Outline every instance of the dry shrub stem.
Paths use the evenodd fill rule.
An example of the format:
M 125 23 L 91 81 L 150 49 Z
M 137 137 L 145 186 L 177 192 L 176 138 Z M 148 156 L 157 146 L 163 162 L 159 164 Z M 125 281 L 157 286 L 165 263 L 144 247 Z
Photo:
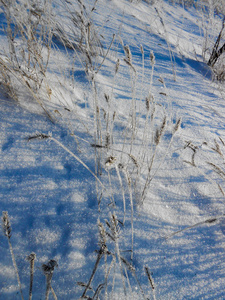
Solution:
M 222 54 L 225 50 L 225 42 L 223 45 L 220 49 L 218 49 L 219 47 L 220 41 L 222 37 L 223 29 L 224 31 L 225 21 L 225 16 L 222 23 L 222 27 L 220 32 L 215 43 L 211 54 L 207 64 L 212 67 L 214 66 L 218 59 Z

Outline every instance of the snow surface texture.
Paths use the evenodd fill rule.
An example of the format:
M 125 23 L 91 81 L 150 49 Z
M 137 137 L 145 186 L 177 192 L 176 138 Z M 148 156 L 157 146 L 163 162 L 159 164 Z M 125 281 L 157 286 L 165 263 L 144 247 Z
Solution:
M 224 197 L 221 190 L 225 183 L 223 170 L 225 150 L 224 118 L 225 110 L 223 85 L 211 80 L 211 71 L 203 59 L 207 33 L 209 37 L 212 24 L 216 34 L 220 29 L 221 20 L 218 16 L 208 20 L 194 8 L 185 9 L 181 6 L 172 5 L 165 1 L 151 5 L 145 2 L 133 3 L 123 0 L 98 0 L 91 15 L 92 21 L 101 40 L 104 54 L 111 47 L 105 60 L 100 56 L 93 57 L 93 67 L 82 65 L 83 57 L 77 52 L 75 56 L 71 49 L 65 50 L 59 40 L 55 40 L 56 47 L 52 51 L 47 78 L 52 91 L 51 101 L 45 101 L 46 108 L 54 118 L 54 123 L 45 115 L 39 105 L 29 99 L 21 87 L 18 103 L 9 98 L 2 87 L 0 91 L 0 118 L 1 122 L 0 145 L 0 197 L 1 211 L 8 211 L 12 232 L 11 240 L 20 276 L 24 297 L 28 299 L 29 287 L 29 262 L 25 259 L 32 251 L 36 254 L 33 292 L 33 299 L 45 299 L 45 278 L 41 266 L 52 258 L 59 264 L 53 273 L 52 286 L 58 299 L 79 299 L 86 288 L 76 282 L 88 283 L 96 262 L 102 242 L 99 233 L 98 224 L 99 220 L 108 233 L 106 243 L 109 253 L 101 259 L 87 294 L 91 298 L 100 284 L 104 284 L 99 294 L 100 299 L 210 299 L 225 299 L 225 265 L 224 254 L 225 240 Z M 1 233 L 0 246 L 0 299 L 21 299 L 6 236 Z M 70 26 L 64 8 L 55 1 L 53 12 L 70 33 Z M 145 267 L 149 268 L 155 285 L 154 294 L 145 272 Z M 151 159 L 153 161 L 148 189 L 143 193 Z M 1 49 L 8 49 L 4 32 L 0 30 Z M 119 221 L 113 232 L 112 217 L 113 212 Z M 86 0 L 85 5 L 90 12 L 95 2 Z M 51 137 L 46 139 L 31 138 L 41 133 Z M 178 130 L 174 131 L 175 123 L 182 120 Z M 110 156 L 114 159 L 112 165 L 105 163 Z M 0 20 L 5 24 L 4 13 L 0 12 Z M 110 142 L 105 148 L 96 146 L 105 145 L 108 135 Z M 162 130 L 159 142 L 156 133 Z M 195 224 L 192 228 L 173 234 Z M 106 286 L 105 278 L 107 271 L 109 275 Z M 132 247 L 132 225 L 134 243 Z M 115 72 L 118 60 L 120 64 Z M 147 105 L 151 107 L 148 114 Z M 131 264 L 136 270 L 132 272 Z M 71 63 L 75 61 L 72 70 Z M 96 181 L 95 175 L 101 182 Z

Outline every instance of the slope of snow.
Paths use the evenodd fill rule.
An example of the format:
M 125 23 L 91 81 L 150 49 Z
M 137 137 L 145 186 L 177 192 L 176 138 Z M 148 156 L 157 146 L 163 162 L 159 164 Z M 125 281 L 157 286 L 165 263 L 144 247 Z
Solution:
M 224 255 L 225 239 L 224 198 L 218 186 L 224 187 L 224 179 L 220 177 L 214 166 L 219 166 L 222 170 L 224 163 L 224 120 L 225 110 L 223 85 L 211 81 L 211 71 L 202 58 L 202 51 L 205 39 L 201 27 L 202 16 L 193 8 L 186 10 L 179 6 L 174 6 L 164 1 L 152 6 L 144 2 L 135 4 L 124 0 L 103 1 L 98 0 L 92 18 L 104 45 L 105 53 L 115 35 L 110 51 L 98 72 L 91 71 L 87 75 L 78 57 L 75 64 L 74 80 L 63 71 L 71 68 L 72 53 L 64 51 L 53 50 L 48 76 L 48 81 L 52 90 L 52 100 L 45 105 L 54 117 L 54 124 L 46 117 L 38 105 L 28 100 L 22 89 L 19 104 L 7 97 L 2 87 L 0 94 L 0 118 L 1 122 L 0 145 L 0 195 L 1 211 L 8 211 L 12 229 L 12 243 L 21 279 L 24 297 L 28 299 L 29 287 L 29 263 L 25 258 L 32 252 L 36 253 L 33 293 L 33 299 L 45 299 L 45 277 L 40 266 L 53 258 L 59 265 L 54 271 L 52 285 L 58 299 L 79 299 L 85 289 L 76 282 L 88 283 L 95 265 L 99 248 L 98 220 L 111 232 L 105 223 L 114 211 L 121 223 L 124 217 L 123 192 L 126 200 L 126 220 L 123 226 L 119 223 L 120 228 L 118 241 L 122 256 L 135 267 L 137 280 L 131 271 L 123 267 L 128 272 L 131 288 L 126 280 L 127 297 L 124 293 L 118 258 L 108 277 L 108 299 L 142 299 L 141 285 L 147 299 L 155 299 L 145 273 L 145 266 L 150 269 L 154 282 L 156 299 L 225 299 Z M 6 238 L 1 233 L 0 246 L 0 299 L 21 299 Z M 161 125 L 164 115 L 167 114 L 167 126 L 158 147 L 152 146 L 144 152 L 143 138 L 144 134 L 151 140 L 151 132 L 143 133 L 146 123 L 146 98 L 150 92 L 154 97 L 156 105 L 155 123 L 149 127 L 155 132 Z M 145 183 L 148 159 L 142 166 L 141 158 L 156 150 L 156 156 L 152 169 L 153 177 L 144 202 L 140 203 L 141 192 Z M 136 173 L 135 158 L 141 170 L 136 189 L 133 193 L 134 209 L 133 223 L 134 231 L 133 259 L 131 261 L 132 214 L 130 193 L 125 174 L 129 174 L 134 181 Z M 98 101 L 103 145 L 108 132 L 112 133 L 113 144 L 108 148 L 94 148 L 99 141 L 96 136 L 95 101 Z M 106 264 L 101 260 L 91 285 L 94 290 L 105 281 L 105 269 L 110 267 L 113 255 L 108 255 Z M 125 62 L 124 48 L 127 44 L 131 48 L 133 69 Z M 54 13 L 67 25 L 63 7 L 55 4 Z M 115 242 L 108 237 L 107 244 L 108 250 L 116 256 Z M 116 163 L 109 169 L 104 163 L 109 156 L 116 157 Z M 41 133 L 54 137 L 44 140 L 30 138 Z M 172 134 L 175 123 L 180 117 L 182 121 L 177 133 Z M 93 74 L 96 81 L 97 99 L 90 81 Z M 97 57 L 95 61 L 95 71 L 99 68 L 103 57 Z M 99 161 L 98 176 L 104 187 L 96 181 L 94 176 Z M 175 232 L 199 223 L 199 225 L 171 236 Z M 99 298 L 106 299 L 106 289 L 102 288 Z M 150 56 L 152 50 L 155 57 L 154 71 Z M 220 29 L 220 19 L 214 18 L 216 28 Z M 86 6 L 91 8 L 95 1 L 85 1 Z M 121 64 L 115 75 L 115 69 L 118 58 Z M 1 31 L 1 43 L 6 46 L 6 41 Z M 214 150 L 218 144 L 222 153 Z M 218 218 L 212 222 L 203 222 L 212 218 Z M 93 296 L 93 291 L 88 291 L 86 295 Z M 132 126 L 135 119 L 135 132 Z M 135 107 L 135 116 L 131 115 Z M 118 169 L 121 163 L 124 169 Z M 107 101 L 105 95 L 111 98 Z

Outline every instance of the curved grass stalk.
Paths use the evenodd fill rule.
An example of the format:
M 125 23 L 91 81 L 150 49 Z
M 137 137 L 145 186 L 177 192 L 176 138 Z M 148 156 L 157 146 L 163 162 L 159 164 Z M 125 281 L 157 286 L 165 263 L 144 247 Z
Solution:
M 53 274 L 53 273 L 46 275 L 46 280 L 47 284 L 46 285 L 46 289 L 45 300 L 48 300 L 49 299 L 49 295 L 51 287 L 51 282 Z
M 154 98 L 151 92 L 152 91 L 153 79 L 155 63 L 155 57 L 153 52 L 151 52 L 150 57 L 152 69 L 151 70 L 151 76 L 150 80 L 148 96 L 146 98 L 146 102 L 145 100 L 147 113 L 146 114 L 145 123 L 143 135 L 142 144 L 144 149 L 143 153 L 143 157 L 142 159 L 143 161 L 147 151 L 147 129 L 148 125 L 149 117 L 151 106 L 152 103 L 153 105 L 153 107 L 151 113 L 150 128 L 150 130 L 151 128 L 153 133 L 154 115 L 155 111 L 155 107 Z
M 58 299 L 51 285 L 50 288 L 50 289 L 55 300 L 57 300 Z
M 108 278 L 110 273 L 113 266 L 115 267 L 116 258 L 114 254 L 110 254 L 112 255 L 112 260 L 109 266 L 107 273 L 105 277 L 105 285 L 106 283 L 105 294 L 107 300 L 108 291 L 107 293 L 107 290 Z M 113 277 L 112 292 L 113 292 L 114 283 L 115 277 Z
M 124 268 L 124 273 L 125 273 L 128 286 L 130 295 L 132 295 L 132 290 L 129 278 L 128 273 L 126 268 Z M 133 300 L 133 297 L 132 298 Z
M 139 123 L 141 118 L 140 114 L 141 112 L 141 105 L 143 94 L 143 88 L 145 68 L 144 50 L 143 46 L 141 44 L 140 46 L 142 57 L 142 67 L 141 82 L 141 91 L 140 96 L 138 102 L 139 100 L 138 114 L 139 112 L 139 119 L 137 123 Z M 137 124 L 138 129 L 139 128 L 139 124 Z
M 127 299 L 127 293 L 125 283 L 123 272 L 123 268 L 121 259 L 119 245 L 118 241 L 119 237 L 118 226 L 118 221 L 116 216 L 114 212 L 111 216 L 111 230 L 113 235 L 115 246 L 115 248 L 119 264 L 123 286 L 124 291 L 125 299 Z
M 164 162 L 170 148 L 172 144 L 175 134 L 179 128 L 181 123 L 181 118 L 179 118 L 176 123 L 174 127 L 170 141 L 163 157 L 160 162 L 152 176 L 151 173 L 152 167 L 155 159 L 157 150 L 157 146 L 159 142 L 160 135 L 160 131 L 159 133 L 159 137 L 156 133 L 155 139 L 157 139 L 158 143 L 156 143 L 156 146 L 155 151 L 151 159 L 150 165 L 148 167 L 148 173 L 144 188 L 142 192 L 141 200 L 141 204 L 143 204 L 144 201 L 146 196 L 147 190 L 148 187 L 149 189 L 149 186 L 152 180 L 153 180 L 161 166 Z M 162 129 L 158 130 L 161 131 L 161 130 Z
M 196 227 L 204 224 L 210 224 L 214 223 L 220 219 L 225 217 L 225 214 L 219 216 L 217 216 L 207 219 L 207 220 L 196 223 L 195 224 L 184 228 L 164 237 L 166 239 L 168 239 L 180 233 Z
M 110 188 L 111 192 L 111 194 L 110 192 L 111 196 L 112 202 L 111 202 L 114 208 L 115 206 L 115 202 L 113 192 L 111 179 L 110 170 L 107 170 L 109 183 Z
M 120 174 L 119 169 L 117 165 L 115 165 L 116 172 L 120 183 L 122 195 L 123 203 L 124 211 L 123 222 L 123 226 L 125 223 L 126 207 L 125 195 L 124 190 L 124 189 L 122 181 Z
M 98 177 L 94 174 L 86 164 L 77 156 L 65 146 L 60 142 L 56 139 L 50 135 L 41 134 L 37 134 L 37 135 L 29 137 L 27 140 L 29 141 L 33 139 L 49 139 L 53 141 L 57 144 L 72 156 L 81 164 L 91 173 L 104 189 L 105 189 L 105 187 Z
M 65 146 L 60 142 L 53 137 L 51 136 L 49 136 L 50 140 L 54 141 L 57 144 L 70 154 L 72 156 L 81 164 L 92 174 L 101 186 L 105 189 L 104 185 L 103 184 L 100 180 L 90 169 L 82 160 L 71 151 Z
M 113 34 L 113 37 L 109 47 L 107 50 L 107 51 L 102 61 L 102 62 L 95 73 L 97 74 L 101 68 L 110 50 L 115 38 L 115 34 Z
M 131 241 L 132 239 L 131 244 L 131 261 L 133 258 L 133 253 L 134 237 L 134 233 L 133 220 L 134 216 L 133 203 L 132 191 L 131 184 L 131 180 L 129 174 L 127 170 L 123 168 L 123 171 L 125 175 L 125 179 L 126 178 L 129 190 L 130 199 L 131 213 L 131 236 L 132 234 Z
M 104 254 L 104 252 L 100 250 L 98 253 L 97 259 L 93 270 L 90 278 L 88 284 L 87 284 L 85 289 L 83 293 L 81 298 L 85 298 L 87 292 L 90 286 L 96 272 L 101 259 Z
M 135 279 L 140 289 L 143 299 L 146 300 L 145 294 L 141 286 L 140 282 L 137 277 L 135 270 L 135 269 L 132 264 L 127 261 L 127 260 L 122 257 L 121 258 L 121 259 L 126 268 L 125 267 L 125 271 L 127 276 L 128 277 L 126 269 L 127 268 L 131 273 Z M 129 280 L 128 278 L 128 282 L 129 284 Z

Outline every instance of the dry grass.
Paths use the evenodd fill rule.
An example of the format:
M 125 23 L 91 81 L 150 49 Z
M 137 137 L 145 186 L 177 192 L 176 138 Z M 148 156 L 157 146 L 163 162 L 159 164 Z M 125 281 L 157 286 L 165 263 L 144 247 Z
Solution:
M 7 23 L 5 31 L 7 37 L 8 47 L 8 51 L 0 50 L 0 75 L 2 84 L 4 85 L 10 96 L 17 100 L 19 99 L 19 92 L 23 88 L 25 92 L 40 105 L 47 115 L 50 116 L 45 107 L 43 101 L 43 97 L 49 99 L 51 96 L 51 89 L 46 78 L 51 51 L 52 33 L 54 25 L 54 21 L 51 12 L 51 0 L 47 1 L 44 3 L 34 4 L 29 0 L 25 3 L 12 1 L 13 0 L 0 0 Z
M 33 299 L 32 298 L 32 291 L 33 285 L 34 269 L 34 262 L 36 258 L 36 254 L 35 253 L 31 253 L 27 258 L 27 259 L 30 263 L 30 281 L 29 296 L 29 300 Z
M 17 279 L 19 289 L 21 297 L 22 300 L 24 300 L 21 283 L 19 274 L 18 269 L 16 262 L 15 257 L 13 250 L 13 248 L 11 242 L 12 230 L 9 219 L 8 212 L 4 211 L 2 214 L 2 224 L 4 235 L 7 237 L 9 246 L 10 252 L 12 259 L 15 272 Z
M 142 85 L 145 65 L 151 66 L 151 72 L 149 80 L 149 89 L 146 96 L 142 91 L 142 87 L 137 87 L 138 75 L 132 53 L 129 45 L 124 45 L 122 40 L 119 41 L 124 48 L 124 57 L 115 59 L 111 92 L 101 95 L 99 91 L 99 84 L 96 78 L 106 60 L 111 48 L 117 37 L 113 35 L 112 40 L 105 53 L 103 53 L 101 43 L 94 26 L 90 21 L 92 12 L 95 8 L 97 0 L 89 13 L 82 1 L 78 1 L 78 6 L 75 7 L 68 2 L 65 6 L 65 12 L 70 24 L 67 28 L 55 21 L 51 13 L 51 1 L 46 1 L 44 6 L 34 8 L 29 2 L 29 9 L 21 8 L 24 13 L 22 20 L 16 13 L 17 5 L 12 3 L 12 9 L 9 10 L 8 3 L 1 0 L 3 4 L 6 18 L 8 22 L 6 30 L 8 41 L 9 54 L 0 56 L 0 68 L 3 83 L 15 99 L 18 92 L 16 82 L 25 87 L 32 96 L 50 117 L 51 116 L 45 107 L 43 99 L 51 99 L 51 89 L 48 83 L 48 65 L 52 53 L 53 37 L 63 45 L 64 49 L 79 59 L 90 82 L 92 92 L 93 124 L 93 143 L 89 144 L 95 151 L 95 172 L 75 154 L 59 141 L 50 135 L 40 134 L 29 137 L 28 141 L 49 139 L 62 148 L 74 158 L 91 173 L 96 182 L 96 190 L 99 212 L 107 208 L 110 212 L 109 219 L 104 225 L 99 221 L 98 225 L 100 240 L 95 264 L 91 272 L 88 283 L 84 285 L 84 290 L 81 297 L 86 298 L 88 293 L 92 293 L 92 299 L 97 299 L 100 293 L 105 289 L 105 299 L 109 299 L 108 292 L 111 287 L 111 296 L 113 300 L 116 270 L 120 273 L 121 285 L 126 299 L 131 291 L 130 276 L 134 277 L 137 283 L 141 297 L 147 299 L 133 265 L 134 247 L 135 236 L 134 231 L 135 226 L 134 222 L 135 206 L 143 204 L 147 196 L 151 184 L 168 153 L 174 137 L 180 126 L 181 121 L 179 118 L 173 127 L 169 120 L 166 109 L 157 102 L 153 92 L 155 59 L 154 53 L 150 51 L 146 63 L 143 46 L 140 47 L 142 59 Z M 120 124 L 120 108 L 113 107 L 114 91 L 117 76 L 120 74 L 121 63 L 129 75 L 130 85 L 130 107 L 126 115 L 122 132 L 118 134 L 114 127 L 115 123 Z M 45 299 L 48 300 L 50 291 L 55 299 L 57 298 L 51 286 L 52 277 L 56 262 L 52 260 L 42 268 L 46 277 L 46 286 Z M 91 290 L 91 285 L 104 258 L 105 270 L 101 284 Z M 30 263 L 30 278 L 29 299 L 33 298 L 32 293 L 35 255 L 29 257 Z M 130 244 L 130 249 L 122 249 L 123 239 L 122 231 L 129 232 Z M 153 281 L 147 268 L 146 271 L 147 277 L 154 293 Z M 22 55 L 15 47 L 16 41 L 21 41 Z M 162 154 L 160 149 L 161 143 L 167 143 L 167 150 Z M 122 256 L 123 250 L 131 253 L 129 260 Z M 165 131 L 170 131 L 170 140 L 164 140 Z M 165 81 L 161 77 L 161 82 L 165 88 Z M 16 31 L 12 28 L 12 24 L 16 27 Z M 119 187 L 121 193 L 116 193 Z M 106 190 L 111 192 L 106 196 Z M 74 80 L 73 76 L 70 80 Z

